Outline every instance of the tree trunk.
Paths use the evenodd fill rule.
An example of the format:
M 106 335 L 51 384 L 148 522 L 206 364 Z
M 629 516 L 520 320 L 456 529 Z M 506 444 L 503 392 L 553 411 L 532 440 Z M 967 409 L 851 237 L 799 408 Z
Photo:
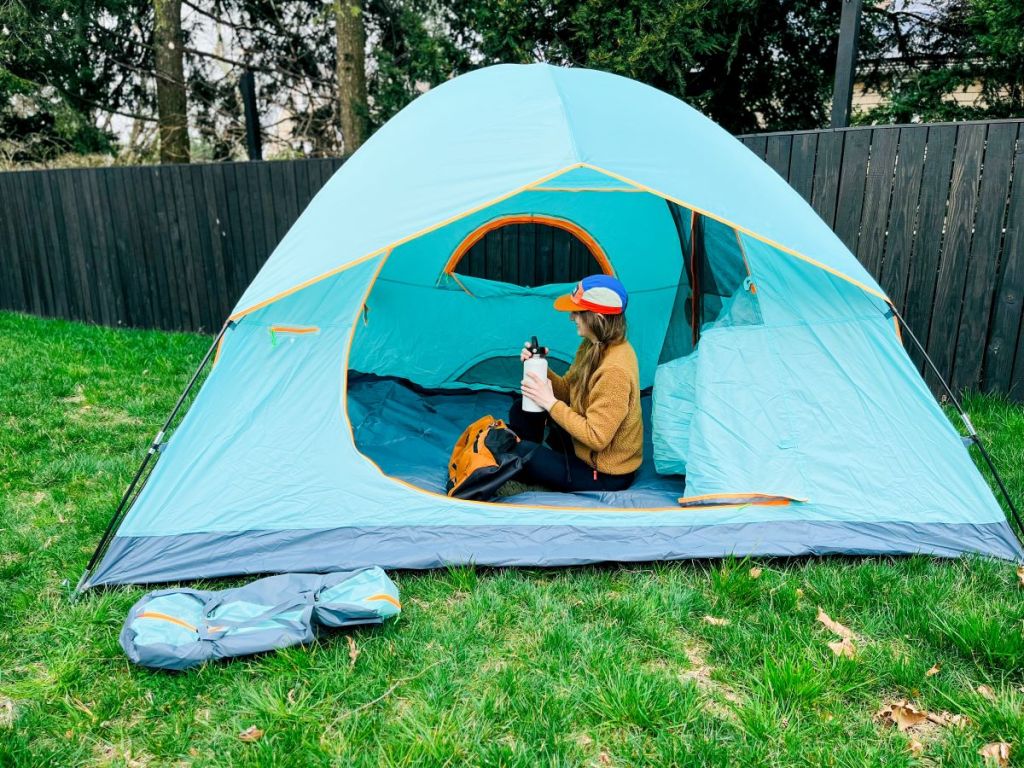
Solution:
M 161 163 L 188 163 L 190 158 L 185 84 L 183 66 L 183 38 L 181 28 L 181 0 L 154 0 L 155 16 L 155 58 L 160 158 Z
M 350 154 L 358 149 L 366 137 L 367 100 L 365 66 L 365 37 L 362 0 L 335 0 L 334 7 L 336 18 L 337 56 L 337 70 L 340 124 L 345 153 Z

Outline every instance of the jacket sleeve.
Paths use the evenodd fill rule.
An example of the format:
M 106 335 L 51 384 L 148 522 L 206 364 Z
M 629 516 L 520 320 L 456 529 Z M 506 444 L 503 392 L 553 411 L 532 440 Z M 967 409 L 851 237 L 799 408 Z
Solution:
M 547 371 L 548 378 L 552 385 L 552 390 L 556 399 L 564 403 L 568 403 L 569 399 L 569 380 L 571 372 L 567 371 L 565 375 L 561 376 L 553 372 L 549 367 Z
M 592 385 L 589 402 L 584 416 L 577 413 L 561 400 L 552 406 L 550 414 L 554 421 L 584 446 L 594 451 L 602 451 L 608 446 L 628 413 L 630 389 L 630 379 L 627 372 L 619 368 L 610 368 L 595 375 Z

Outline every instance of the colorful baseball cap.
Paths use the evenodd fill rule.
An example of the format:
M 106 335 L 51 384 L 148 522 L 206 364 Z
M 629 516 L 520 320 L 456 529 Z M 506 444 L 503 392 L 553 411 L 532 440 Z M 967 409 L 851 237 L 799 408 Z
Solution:
M 624 313 L 628 303 L 628 295 L 624 286 L 614 277 L 604 274 L 589 276 L 580 281 L 572 293 L 557 298 L 553 305 L 556 310 L 572 312 L 589 311 L 601 314 L 614 315 Z

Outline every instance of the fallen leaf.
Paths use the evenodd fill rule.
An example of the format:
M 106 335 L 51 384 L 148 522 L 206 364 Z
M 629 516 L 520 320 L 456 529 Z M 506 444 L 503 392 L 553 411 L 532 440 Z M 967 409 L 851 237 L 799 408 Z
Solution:
M 1017 566 L 1016 572 L 1020 586 L 1024 586 L 1024 565 Z
M 804 591 L 802 588 L 798 588 L 795 590 L 795 594 L 798 600 L 804 596 Z
M 354 638 L 348 634 L 347 638 L 349 649 L 350 667 L 354 667 L 358 656 L 359 656 L 360 652 L 355 642 Z
M 257 741 L 263 737 L 264 731 L 253 725 L 238 734 L 238 738 L 243 742 L 250 743 Z
M 923 753 L 924 749 L 924 745 L 920 741 L 915 738 L 911 738 L 908 747 L 909 751 L 915 756 L 919 756 Z
M 295 693 L 296 689 L 293 688 L 288 691 L 286 698 L 288 703 L 294 705 L 296 702 Z
M 979 685 L 976 690 L 979 695 L 990 701 L 996 701 L 996 695 L 994 691 L 990 686 L 986 685 Z
M 939 713 L 926 712 L 927 719 L 931 722 L 941 726 L 958 726 L 965 725 L 969 719 L 963 716 L 943 711 Z
M 577 745 L 584 749 L 588 749 L 594 744 L 594 740 L 587 734 L 583 733 L 584 734 L 579 734 L 576 738 Z
M 703 621 L 708 624 L 714 626 L 727 626 L 731 623 L 729 619 L 715 617 L 708 615 L 703 616 Z
M 599 755 L 599 761 L 601 765 L 612 765 L 612 760 L 610 756 L 606 751 L 602 751 Z
M 72 697 L 71 702 L 73 707 L 86 714 L 90 719 L 94 721 L 97 719 L 95 715 L 88 706 L 76 698 Z
M 984 759 L 985 765 L 995 765 L 1004 768 L 1009 765 L 1009 760 L 1011 747 L 1011 743 L 1001 742 L 985 744 L 978 752 Z
M 885 724 L 895 725 L 899 731 L 904 732 L 914 726 L 922 724 L 928 720 L 928 713 L 919 710 L 907 701 L 889 703 L 881 708 L 876 714 L 875 719 Z
M 758 579 L 762 574 L 762 569 L 759 567 L 754 567 L 749 570 L 749 575 L 751 579 Z
M 64 734 L 65 739 L 70 741 L 73 737 L 73 733 L 72 729 L 67 729 Z
M 935 663 L 930 669 L 926 671 L 925 676 L 927 678 L 937 675 L 941 670 L 941 663 Z
M 856 654 L 856 649 L 850 639 L 845 637 L 839 641 L 829 642 L 828 645 L 835 655 L 850 659 L 854 659 Z
M 14 703 L 12 699 L 4 697 L 0 697 L 0 728 L 10 728 L 14 720 Z
M 817 620 L 833 633 L 843 638 L 850 639 L 854 638 L 854 633 L 850 629 L 835 621 L 819 607 L 817 616 Z

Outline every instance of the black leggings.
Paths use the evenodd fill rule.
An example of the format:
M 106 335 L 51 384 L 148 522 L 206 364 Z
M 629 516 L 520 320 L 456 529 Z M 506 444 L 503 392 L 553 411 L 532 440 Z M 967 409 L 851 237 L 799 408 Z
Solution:
M 544 411 L 537 413 L 523 411 L 521 399 L 516 399 L 509 411 L 508 425 L 522 440 L 516 451 L 521 455 L 534 451 L 514 479 L 530 484 L 538 484 L 559 492 L 594 491 L 618 491 L 627 489 L 635 479 L 635 472 L 619 475 L 598 472 L 575 455 L 572 439 L 566 431 L 552 421 L 549 426 L 547 445 L 543 444 L 545 427 L 548 421 L 548 414 Z

